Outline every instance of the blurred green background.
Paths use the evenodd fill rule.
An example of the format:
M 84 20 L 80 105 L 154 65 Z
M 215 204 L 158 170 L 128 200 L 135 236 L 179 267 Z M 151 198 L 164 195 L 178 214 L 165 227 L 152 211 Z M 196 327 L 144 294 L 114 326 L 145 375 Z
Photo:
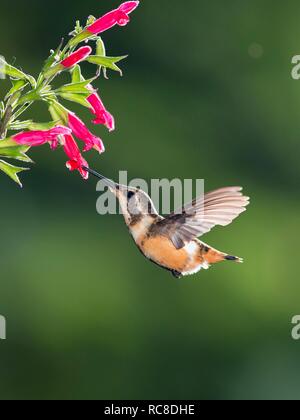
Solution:
M 205 178 L 206 190 L 229 185 L 243 185 L 252 202 L 247 212 L 228 228 L 217 228 L 203 239 L 214 247 L 245 257 L 245 265 L 223 264 L 192 277 L 177 280 L 142 258 L 129 237 L 121 216 L 97 216 L 95 205 L 98 195 L 93 178 L 84 183 L 77 174 L 67 173 L 63 152 L 50 153 L 47 147 L 29 152 L 36 163 L 30 172 L 23 175 L 24 189 L 20 189 L 2 174 L 0 181 L 1 264 L 0 287 L 0 313 L 7 318 L 8 339 L 0 342 L 0 399 L 298 399 L 300 395 L 300 342 L 291 340 L 291 317 L 300 313 L 300 298 L 298 234 L 300 223 L 299 171 L 300 133 L 300 83 L 291 79 L 291 57 L 300 53 L 299 0 L 282 2 L 250 0 L 172 2 L 143 0 L 130 25 L 107 32 L 104 37 L 110 55 L 130 54 L 123 66 L 124 78 L 112 74 L 109 81 L 101 80 L 98 85 L 105 104 L 116 117 L 117 131 L 111 135 L 99 125 L 96 130 L 106 143 L 107 153 L 100 157 L 92 153 L 88 156 L 90 164 L 108 176 L 118 178 L 118 170 L 127 170 L 131 178 Z M 84 19 L 91 13 L 98 17 L 121 2 L 113 0 L 60 1 L 16 1 L 1 4 L 0 29 L 0 54 L 26 71 L 36 74 L 51 48 L 56 47 L 62 35 L 67 35 L 77 18 Z M 30 115 L 47 121 L 47 111 L 40 103 Z M 83 111 L 81 117 L 87 119 L 90 113 Z

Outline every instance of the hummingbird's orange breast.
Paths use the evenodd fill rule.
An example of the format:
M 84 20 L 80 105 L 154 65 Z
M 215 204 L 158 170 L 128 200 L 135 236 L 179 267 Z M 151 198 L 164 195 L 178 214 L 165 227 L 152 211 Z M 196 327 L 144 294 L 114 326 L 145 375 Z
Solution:
M 189 263 L 190 261 L 190 257 L 188 253 L 184 248 L 177 250 L 169 239 L 162 236 L 157 236 L 159 237 L 148 238 L 140 242 L 140 248 L 145 255 L 147 257 L 158 264 L 169 269 L 180 272 L 183 272 Z
M 201 248 L 201 243 L 197 240 L 193 240 L 180 249 L 176 248 L 170 239 L 163 235 L 156 234 L 153 236 L 149 235 L 149 228 L 153 222 L 153 218 L 147 218 L 149 219 L 144 219 L 130 227 L 131 233 L 137 245 L 145 256 L 152 261 L 161 266 L 170 270 L 185 274 L 186 273 L 197 272 L 204 266 L 205 269 L 205 261 L 202 255 Z

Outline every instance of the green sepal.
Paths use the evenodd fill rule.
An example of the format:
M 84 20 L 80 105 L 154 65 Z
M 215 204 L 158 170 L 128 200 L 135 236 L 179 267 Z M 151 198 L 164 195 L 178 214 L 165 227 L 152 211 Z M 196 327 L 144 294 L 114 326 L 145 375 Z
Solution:
M 61 122 L 63 126 L 68 124 L 68 117 L 69 111 L 62 105 L 57 101 L 52 101 L 50 106 L 49 107 L 49 111 L 53 120 L 57 122 Z
M 62 39 L 59 45 L 56 50 L 53 51 L 52 49 L 51 54 L 47 60 L 45 61 L 42 73 L 45 73 L 55 62 L 59 62 L 60 60 L 60 56 L 61 50 L 64 40 Z
M 12 85 L 13 85 L 9 92 L 7 94 L 5 98 L 6 101 L 11 95 L 12 95 L 16 92 L 20 91 L 24 89 L 28 83 L 28 81 L 26 80 L 21 79 L 17 80 L 12 80 Z
M 75 93 L 89 95 L 91 92 L 89 88 L 87 88 L 87 85 L 91 84 L 94 79 L 89 79 L 81 82 L 68 84 L 63 86 L 56 90 L 56 93 L 60 94 L 63 93 Z
M 71 36 L 75 36 L 77 35 L 83 31 L 83 28 L 79 20 L 77 20 L 76 23 L 74 30 L 70 33 Z
M 5 111 L 5 105 L 3 101 L 1 101 L 0 104 L 0 119 L 2 119 L 4 115 Z
M 0 160 L 0 170 L 4 172 L 7 175 L 15 182 L 21 187 L 22 187 L 22 184 L 20 180 L 18 175 L 20 172 L 29 170 L 29 168 L 24 168 L 15 166 L 8 163 L 2 160 Z
M 63 66 L 59 63 L 52 66 L 44 72 L 44 77 L 45 79 L 49 79 L 53 77 L 64 70 L 65 70 L 64 66 Z
M 34 77 L 30 75 L 26 75 L 26 79 L 28 80 L 34 90 L 37 87 L 37 83 Z
M 73 84 L 82 82 L 83 81 L 84 81 L 81 71 L 81 67 L 78 65 L 76 65 L 71 72 L 72 80 L 72 82 Z
M 28 129 L 32 131 L 40 131 L 49 130 L 53 128 L 58 124 L 59 124 L 60 120 L 58 119 L 59 120 L 48 122 L 42 123 L 38 123 L 32 122 L 29 124 Z
M 101 56 L 96 55 L 92 56 L 89 56 L 87 59 L 88 62 L 94 64 L 98 65 L 98 66 L 107 68 L 118 72 L 122 75 L 122 70 L 115 64 L 117 63 L 128 57 L 129 56 L 111 57 L 105 57 Z
M 90 105 L 88 101 L 87 102 L 87 98 L 91 93 L 89 90 L 89 94 L 82 94 L 78 93 L 64 92 L 59 93 L 59 96 L 66 100 L 74 102 L 79 104 L 85 107 L 90 108 Z
M 106 48 L 104 43 L 101 37 L 98 37 L 96 44 L 96 55 L 98 56 L 105 57 L 106 55 Z M 105 79 L 109 78 L 107 76 L 107 69 L 104 67 L 99 66 L 99 71 L 100 73 L 102 69 L 103 70 L 103 74 Z
M 60 123 L 60 119 L 57 119 L 59 120 L 49 122 L 41 123 L 37 123 L 31 120 L 23 121 L 16 121 L 10 124 L 8 128 L 10 130 L 18 131 L 22 130 L 39 131 L 49 130 L 53 128 L 58 124 Z M 1 146 L 1 141 L 0 143 L 0 148 Z
M 63 124 L 67 123 L 60 117 L 55 108 L 51 105 L 50 104 L 48 111 L 49 109 L 49 112 L 53 120 L 57 122 L 59 124 L 65 125 Z
M 44 80 L 44 78 L 43 73 L 40 73 L 37 80 L 37 87 L 40 87 L 42 83 Z
M 87 20 L 86 25 L 87 27 L 91 25 L 96 21 L 96 17 L 92 15 L 90 15 Z
M 93 34 L 86 30 L 83 31 L 79 33 L 69 41 L 69 45 L 71 48 L 76 46 L 83 41 L 89 38 L 93 37 Z
M 11 95 L 10 102 L 10 104 L 12 107 L 13 108 L 17 105 L 21 97 L 21 92 L 20 90 L 15 92 Z
M 105 57 L 106 55 L 106 50 L 105 45 L 101 37 L 98 37 L 96 44 L 96 55 L 99 56 Z
M 32 125 L 32 120 L 29 120 L 21 121 L 18 120 L 13 122 L 8 125 L 8 130 L 21 131 L 19 130 L 29 129 L 30 125 L 31 123 Z M 0 144 L 1 146 L 1 142 Z

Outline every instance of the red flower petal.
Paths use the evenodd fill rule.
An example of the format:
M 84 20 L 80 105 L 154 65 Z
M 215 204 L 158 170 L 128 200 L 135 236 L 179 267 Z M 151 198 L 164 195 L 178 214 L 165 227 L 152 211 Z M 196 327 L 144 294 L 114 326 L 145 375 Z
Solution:
M 58 136 L 63 135 L 69 134 L 72 132 L 69 128 L 62 126 L 57 126 L 49 130 L 45 130 L 22 132 L 12 137 L 12 139 L 21 145 L 35 146 L 39 146 L 49 142 L 52 148 L 55 148 L 58 144 L 58 139 L 57 141 Z
M 72 171 L 77 170 L 78 170 L 84 179 L 88 179 L 89 173 L 82 168 L 83 167 L 89 167 L 87 162 L 82 156 L 79 148 L 73 137 L 70 135 L 66 135 L 64 138 L 64 150 L 66 154 L 70 159 L 66 164 L 67 168 Z
M 125 26 L 129 23 L 130 19 L 130 17 L 125 13 L 119 10 L 118 9 L 115 14 L 116 23 L 121 26 Z
M 92 107 L 91 111 L 96 117 L 93 121 L 94 124 L 100 124 L 105 125 L 108 129 L 109 131 L 113 131 L 115 128 L 115 122 L 114 118 L 106 109 L 98 94 L 96 93 L 91 94 L 87 99 L 89 103 L 90 103 Z
M 138 1 L 129 1 L 119 5 L 121 6 L 117 9 L 127 14 L 129 14 L 135 10 L 139 5 L 140 2 Z
M 76 137 L 81 140 L 85 143 L 85 146 L 84 151 L 88 151 L 92 149 L 93 148 L 99 152 L 99 153 L 103 153 L 105 149 L 102 140 L 91 133 L 85 125 L 75 114 L 70 112 L 68 115 L 68 118 L 69 126 Z

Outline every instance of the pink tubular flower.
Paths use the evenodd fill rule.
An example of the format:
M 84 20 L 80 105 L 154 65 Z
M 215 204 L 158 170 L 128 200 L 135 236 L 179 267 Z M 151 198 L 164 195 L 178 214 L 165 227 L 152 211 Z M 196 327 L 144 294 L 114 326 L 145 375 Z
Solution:
M 93 148 L 99 152 L 100 154 L 104 152 L 105 148 L 101 139 L 97 137 L 92 134 L 81 120 L 73 113 L 69 111 L 68 118 L 68 123 L 73 133 L 78 139 L 82 140 L 85 144 L 84 152 L 91 150 Z
M 22 132 L 12 137 L 14 141 L 21 145 L 35 146 L 39 146 L 49 142 L 51 148 L 54 149 L 58 146 L 58 136 L 70 134 L 71 132 L 70 128 L 62 126 L 57 126 L 53 128 L 48 130 Z
M 103 32 L 117 25 L 121 26 L 125 26 L 130 20 L 129 14 L 135 10 L 139 6 L 139 1 L 129 1 L 124 3 L 118 8 L 108 13 L 94 22 L 94 23 L 87 27 L 88 32 L 95 35 Z
M 70 68 L 74 66 L 78 63 L 85 60 L 91 53 L 92 52 L 92 48 L 89 46 L 83 46 L 77 50 L 68 57 L 61 61 L 61 65 L 65 68 Z
M 91 111 L 96 117 L 93 121 L 94 124 L 100 124 L 105 125 L 108 129 L 109 131 L 113 131 L 115 128 L 115 122 L 114 118 L 106 109 L 102 101 L 99 96 L 96 92 L 93 92 L 87 99 L 91 106 Z
M 64 138 L 64 150 L 66 154 L 69 158 L 70 159 L 66 164 L 67 168 L 71 171 L 78 170 L 84 179 L 88 179 L 89 175 L 87 171 L 82 168 L 85 167 L 89 167 L 87 162 L 82 156 L 80 152 L 80 150 L 72 135 L 65 135 Z

